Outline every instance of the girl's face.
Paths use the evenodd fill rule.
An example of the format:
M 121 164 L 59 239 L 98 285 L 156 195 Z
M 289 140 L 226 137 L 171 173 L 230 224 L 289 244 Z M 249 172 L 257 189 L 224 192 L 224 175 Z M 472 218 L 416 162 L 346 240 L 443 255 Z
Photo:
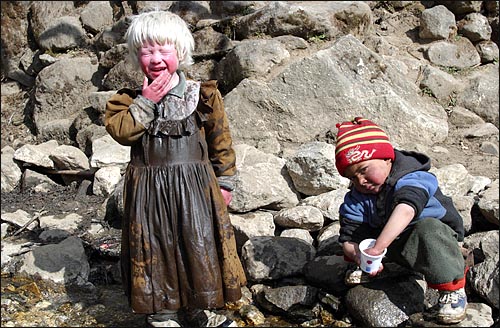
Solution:
M 174 44 L 166 43 L 162 45 L 155 43 L 146 43 L 138 50 L 138 58 L 141 69 L 148 78 L 152 80 L 156 79 L 162 72 L 166 70 L 172 75 L 178 69 L 179 61 Z
M 392 164 L 391 160 L 387 159 L 373 159 L 349 165 L 345 171 L 345 176 L 350 179 L 357 191 L 368 194 L 376 194 L 380 192 L 390 172 Z

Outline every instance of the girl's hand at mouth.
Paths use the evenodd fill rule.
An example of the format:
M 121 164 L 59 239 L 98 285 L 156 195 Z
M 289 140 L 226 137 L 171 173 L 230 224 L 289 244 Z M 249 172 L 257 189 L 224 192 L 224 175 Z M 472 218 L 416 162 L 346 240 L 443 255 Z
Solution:
M 150 84 L 147 76 L 144 77 L 142 91 L 142 95 L 147 98 L 156 103 L 160 102 L 163 98 L 171 89 L 177 85 L 179 81 L 179 75 L 175 72 L 171 75 L 167 69 L 164 69 L 158 77 L 154 79 L 152 83 Z

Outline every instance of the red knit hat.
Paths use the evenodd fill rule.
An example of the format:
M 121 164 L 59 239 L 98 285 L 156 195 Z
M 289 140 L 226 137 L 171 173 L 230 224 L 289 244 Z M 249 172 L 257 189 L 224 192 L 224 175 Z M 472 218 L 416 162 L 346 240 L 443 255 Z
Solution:
M 336 166 L 340 175 L 345 176 L 345 169 L 350 165 L 372 159 L 389 159 L 394 160 L 395 156 L 394 149 L 390 142 L 386 133 L 378 126 L 369 120 L 357 116 L 354 120 L 336 124 L 338 131 L 336 143 L 336 149 L 335 154 Z

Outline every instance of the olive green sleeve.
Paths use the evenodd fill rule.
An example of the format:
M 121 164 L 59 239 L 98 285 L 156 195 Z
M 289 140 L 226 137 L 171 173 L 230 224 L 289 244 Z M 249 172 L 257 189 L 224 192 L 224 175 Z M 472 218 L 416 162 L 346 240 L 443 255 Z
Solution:
M 225 111 L 222 96 L 216 85 L 216 81 L 210 81 L 202 84 L 202 96 L 200 100 L 213 109 L 209 115 L 205 126 L 206 140 L 207 140 L 209 157 L 217 177 L 228 176 L 234 176 L 236 172 L 236 159 L 235 152 L 232 146 L 232 140 L 229 127 L 229 123 Z M 232 187 L 226 187 L 228 190 Z
M 117 94 L 113 95 L 108 101 L 106 105 L 105 120 L 105 127 L 107 132 L 111 135 L 114 140 L 123 145 L 130 146 L 136 142 L 144 134 L 150 123 L 154 118 L 154 103 L 151 101 L 141 96 L 137 96 L 132 90 L 120 90 Z

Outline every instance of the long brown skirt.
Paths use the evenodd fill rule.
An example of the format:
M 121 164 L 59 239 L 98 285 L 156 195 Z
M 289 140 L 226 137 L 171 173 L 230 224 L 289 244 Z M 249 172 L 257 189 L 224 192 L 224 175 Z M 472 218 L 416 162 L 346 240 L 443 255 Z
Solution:
M 221 308 L 225 302 L 238 300 L 241 296 L 241 286 L 247 282 L 237 253 L 233 228 L 211 164 L 207 159 L 206 146 L 197 133 L 191 136 L 179 138 L 160 138 L 144 135 L 141 147 L 132 147 L 131 159 L 125 175 L 124 194 L 125 215 L 123 224 L 121 261 L 123 285 L 133 311 L 137 313 L 155 313 L 163 309 L 176 310 L 183 308 Z

